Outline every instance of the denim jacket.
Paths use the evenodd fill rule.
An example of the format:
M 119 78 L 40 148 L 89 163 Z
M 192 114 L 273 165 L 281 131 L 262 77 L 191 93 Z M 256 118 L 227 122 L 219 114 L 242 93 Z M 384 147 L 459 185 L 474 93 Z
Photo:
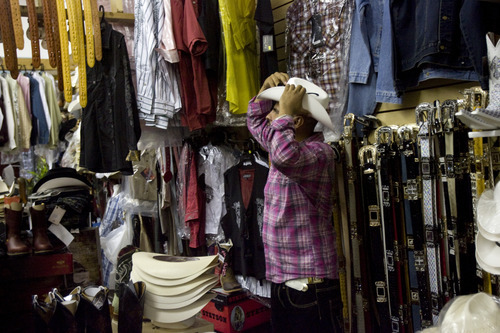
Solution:
M 482 23 L 480 11 L 480 1 L 474 0 L 393 0 L 392 11 L 396 56 L 396 88 L 402 93 L 406 88 L 417 85 L 419 81 L 430 78 L 437 77 L 453 79 L 479 81 L 485 90 L 487 86 L 487 73 L 483 73 L 482 58 L 486 54 L 485 31 Z
M 356 7 L 353 15 L 350 51 L 349 76 L 349 99 L 347 113 L 352 113 L 359 116 L 373 114 L 377 102 L 402 103 L 397 94 L 394 85 L 392 25 L 391 21 L 390 0 L 356 0 Z

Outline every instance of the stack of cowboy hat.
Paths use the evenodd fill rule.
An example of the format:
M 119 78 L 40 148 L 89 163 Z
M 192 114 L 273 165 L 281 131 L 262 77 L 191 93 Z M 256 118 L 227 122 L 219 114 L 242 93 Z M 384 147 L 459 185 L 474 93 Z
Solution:
M 132 265 L 131 278 L 133 282 L 143 281 L 146 285 L 144 308 L 144 317 L 150 319 L 155 326 L 171 329 L 187 329 L 195 323 L 196 316 L 201 310 L 215 295 L 208 292 L 218 284 L 218 276 L 213 273 L 218 261 L 217 256 L 189 257 L 170 256 L 156 253 L 144 252 L 135 252 L 132 257 Z
M 483 292 L 474 294 L 461 296 L 456 297 L 449 302 L 442 310 L 439 317 L 439 333 L 445 333 L 475 332 L 488 333 L 495 333 L 500 331 L 500 307 L 494 297 Z
M 476 236 L 476 260 L 482 269 L 492 274 L 500 275 L 500 185 L 497 184 L 494 189 L 488 189 L 483 192 L 478 200 L 477 209 L 477 220 L 478 232 Z

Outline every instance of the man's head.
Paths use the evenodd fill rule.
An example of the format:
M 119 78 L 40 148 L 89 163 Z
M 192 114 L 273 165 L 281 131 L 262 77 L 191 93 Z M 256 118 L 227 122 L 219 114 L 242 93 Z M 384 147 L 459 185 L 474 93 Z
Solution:
M 303 114 L 299 112 L 295 116 L 293 121 L 302 121 L 297 118 L 302 118 L 302 120 L 306 125 L 315 124 L 314 120 L 316 120 L 329 129 L 334 130 L 333 125 L 327 111 L 329 99 L 328 94 L 321 88 L 313 83 L 303 79 L 297 78 L 290 78 L 287 83 L 288 84 L 299 85 L 305 88 L 306 91 L 302 100 L 302 106 Z M 285 89 L 283 86 L 278 86 L 267 89 L 258 95 L 257 98 L 262 99 L 268 99 L 276 101 L 279 101 Z M 306 114 L 310 115 L 313 119 L 309 119 Z M 276 109 L 278 104 L 274 105 Z M 276 111 L 275 108 L 271 113 Z

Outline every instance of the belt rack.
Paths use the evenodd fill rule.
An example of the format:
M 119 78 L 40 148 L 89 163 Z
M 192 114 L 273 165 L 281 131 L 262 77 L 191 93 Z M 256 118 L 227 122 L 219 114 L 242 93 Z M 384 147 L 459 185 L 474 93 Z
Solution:
M 492 187 L 495 174 L 500 168 L 500 140 L 496 138 L 471 138 L 471 131 L 454 115 L 465 107 L 473 111 L 472 101 L 476 101 L 477 89 L 465 89 L 463 99 L 439 101 L 419 104 L 415 110 L 415 123 L 401 126 L 379 126 L 374 130 L 373 143 L 369 142 L 367 133 L 363 133 L 363 141 L 356 137 L 356 124 L 363 124 L 363 119 L 348 114 L 345 118 L 342 145 L 343 167 L 345 179 L 346 215 L 342 232 L 347 234 L 349 246 L 344 248 L 352 259 L 352 275 L 346 275 L 347 284 L 352 283 L 353 314 L 351 332 L 368 331 L 366 324 L 371 319 L 372 326 L 384 332 L 415 332 L 437 324 L 439 314 L 446 302 L 455 296 L 474 293 L 480 290 L 496 294 L 498 287 L 497 277 L 484 272 L 475 262 L 475 205 L 483 189 Z M 358 314 L 363 307 L 363 317 Z

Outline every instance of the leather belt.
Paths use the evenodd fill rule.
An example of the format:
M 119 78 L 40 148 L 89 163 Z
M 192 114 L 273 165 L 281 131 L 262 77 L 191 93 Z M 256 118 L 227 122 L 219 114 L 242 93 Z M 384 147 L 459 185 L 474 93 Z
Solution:
M 91 5 L 91 0 L 83 0 L 84 6 L 85 12 L 84 10 L 85 30 L 87 59 L 87 63 L 90 68 L 94 67 L 95 61 L 94 46 L 93 23 Z
M 97 0 L 90 0 L 90 6 L 92 14 L 92 24 L 94 36 L 94 39 L 95 57 L 97 61 L 101 61 L 102 59 L 102 44 L 101 35 L 100 20 L 98 14 Z
M 57 69 L 57 57 L 54 38 L 59 38 L 58 32 L 56 35 L 52 25 L 57 24 L 57 20 L 54 22 L 51 16 L 54 14 L 57 15 L 56 11 L 52 12 L 50 7 L 49 0 L 42 0 L 44 27 L 46 34 L 47 47 L 50 66 Z M 34 0 L 27 0 L 29 4 L 29 2 L 33 2 L 33 8 L 34 6 Z M 32 44 L 33 46 L 33 39 Z
M 418 139 L 420 146 L 420 162 L 422 179 L 423 197 L 423 211 L 425 230 L 426 234 L 425 236 L 426 254 L 430 285 L 433 325 L 438 324 L 439 313 L 441 306 L 440 298 L 441 292 L 441 274 L 439 257 L 440 249 L 438 234 L 438 226 L 436 216 L 436 201 L 434 159 L 434 150 L 431 138 L 432 122 L 435 118 L 433 107 L 428 103 L 420 103 L 416 109 L 416 115 L 417 123 L 420 128 L 418 135 Z
M 38 19 L 34 0 L 27 0 L 28 14 L 28 18 L 30 37 L 32 53 L 32 65 L 34 69 L 40 67 L 40 51 L 39 40 Z M 47 37 L 51 38 L 51 30 L 46 29 L 46 33 Z
M 14 30 L 15 43 L 17 48 L 18 49 L 22 50 L 24 47 L 24 34 L 22 26 L 20 9 L 19 2 L 18 0 L 10 0 L 10 6 L 12 23 Z M 36 33 L 38 34 L 38 26 L 35 26 Z
M 416 269 L 415 260 L 415 224 L 418 218 L 421 221 L 421 216 L 419 188 L 417 184 L 418 164 L 416 161 L 416 149 L 415 145 L 416 139 L 416 126 L 401 126 L 398 130 L 398 136 L 400 144 L 401 176 L 403 191 L 406 240 L 408 278 L 409 290 L 409 306 L 411 310 L 411 320 L 413 332 L 421 331 L 422 327 L 422 318 L 424 318 L 424 313 L 421 306 L 421 298 L 428 297 L 424 293 L 422 296 L 419 287 L 419 281 Z M 420 248 L 422 248 L 421 241 L 422 237 L 420 235 Z M 412 203 L 418 200 L 418 206 Z M 420 228 L 424 227 L 420 221 Z M 430 314 L 430 307 L 428 312 Z
M 377 149 L 374 145 L 367 145 L 361 147 L 358 152 L 362 174 L 364 214 L 368 220 L 364 225 L 368 225 L 368 234 L 370 249 L 368 256 L 372 281 L 372 292 L 376 301 L 377 314 L 381 332 L 392 332 L 391 326 L 387 287 L 386 276 L 384 268 L 384 246 L 383 244 L 379 201 L 377 193 L 377 175 L 376 171 Z
M 337 240 L 337 251 L 339 272 L 339 277 L 341 296 L 343 304 L 343 311 L 344 327 L 345 331 L 349 331 L 352 325 L 351 320 L 352 316 L 351 309 L 352 299 L 350 291 L 351 291 L 351 270 L 350 265 L 351 261 L 350 250 L 350 241 L 349 237 L 346 204 L 345 197 L 343 163 L 337 163 L 335 171 L 338 182 L 337 181 L 338 191 L 333 191 L 334 201 L 334 209 L 333 213 L 334 219 L 334 224 Z M 339 146 L 344 142 L 341 140 Z M 343 148 L 340 153 L 343 153 Z
M 68 43 L 68 36 L 66 22 L 66 12 L 64 2 L 64 0 L 56 0 L 57 6 L 58 24 L 60 41 L 62 76 L 63 80 L 64 92 L 65 101 L 70 102 L 72 99 L 72 90 L 70 74 L 69 54 Z
M 362 222 L 358 216 L 359 209 L 358 209 L 360 193 L 356 179 L 357 172 L 355 168 L 357 157 L 353 134 L 355 127 L 355 117 L 352 113 L 344 116 L 344 131 L 343 135 L 345 151 L 345 156 L 344 160 L 346 164 L 348 200 L 350 235 L 351 247 L 353 259 L 352 262 L 353 268 L 354 300 L 356 325 L 358 333 L 365 332 L 365 315 L 362 278 L 362 269 L 364 262 L 362 258 L 360 242 L 362 244 L 362 229 L 357 226 Z
M 385 257 L 385 269 L 389 302 L 391 326 L 391 332 L 396 333 L 402 331 L 401 323 L 404 321 L 400 317 L 400 304 L 399 299 L 400 281 L 398 276 L 396 259 L 397 255 L 397 250 L 395 244 L 397 244 L 397 232 L 393 215 L 392 190 L 392 183 L 393 169 L 395 161 L 391 157 L 392 153 L 393 135 L 393 131 L 391 127 L 387 126 L 383 126 L 378 128 L 376 132 L 377 162 L 378 189 L 381 206 L 380 214 L 382 229 L 382 234 Z
M 87 104 L 87 87 L 86 62 L 85 41 L 83 27 L 83 15 L 80 0 L 70 0 L 69 2 L 73 1 L 73 7 L 74 15 L 76 19 L 74 22 L 75 26 L 72 28 L 70 23 L 70 31 L 76 30 L 77 41 L 78 45 L 78 68 L 79 76 L 78 74 L 79 84 L 79 103 L 83 109 Z
M 14 39 L 14 29 L 12 23 L 10 4 L 9 0 L 0 0 L 0 12 L 4 13 L 3 17 L 0 21 L 0 28 L 3 41 L 5 64 L 7 68 L 11 73 L 11 75 L 15 80 L 19 74 L 18 69 L 18 65 L 16 49 L 16 42 Z
M 58 86 L 59 91 L 64 92 L 63 66 L 62 65 L 62 51 L 60 37 L 59 27 L 58 10 L 56 1 L 47 1 L 48 5 L 50 14 L 51 25 L 53 33 L 53 39 L 55 55 L 56 63 L 57 72 L 57 76 Z M 67 41 L 67 35 L 66 38 Z

